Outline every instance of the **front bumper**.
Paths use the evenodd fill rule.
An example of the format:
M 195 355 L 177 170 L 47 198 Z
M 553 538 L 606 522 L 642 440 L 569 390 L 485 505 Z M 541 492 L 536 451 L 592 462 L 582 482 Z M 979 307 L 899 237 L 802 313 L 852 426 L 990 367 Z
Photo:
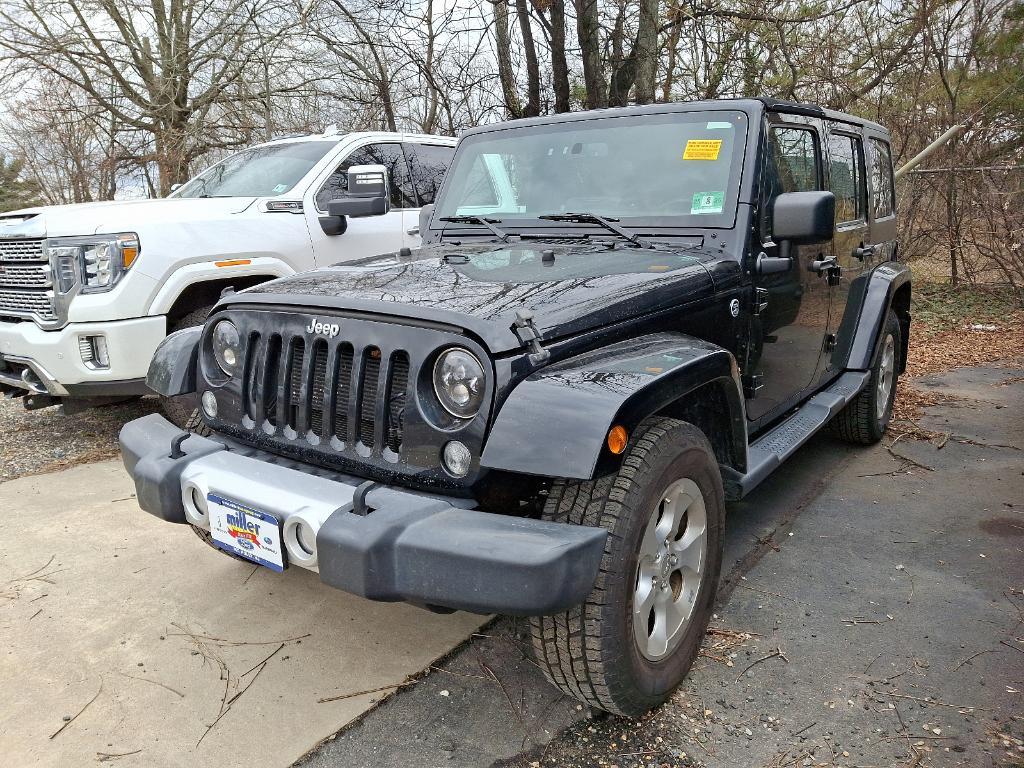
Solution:
M 129 423 L 121 429 L 120 442 L 125 466 L 134 479 L 141 509 L 169 521 L 206 527 L 202 511 L 191 500 L 195 491 L 203 499 L 210 491 L 271 514 L 281 520 L 287 563 L 317 571 L 323 583 L 373 600 L 400 601 L 484 613 L 539 615 L 561 612 L 584 601 L 594 585 L 608 532 L 601 528 L 554 523 L 469 509 L 470 501 L 375 485 L 365 495 L 366 514 L 355 514 L 363 506 L 354 500 L 362 480 L 325 471 L 236 444 L 192 435 L 182 442 L 175 456 L 171 444 L 183 432 L 155 413 Z M 295 529 L 302 524 L 315 531 L 316 548 L 311 554 L 296 547 Z
M 44 330 L 32 322 L 0 322 L 0 358 L 10 365 L 0 365 L 0 382 L 12 388 L 59 397 L 142 394 L 146 391 L 143 384 L 152 357 L 161 340 L 166 337 L 166 317 L 154 316 L 133 319 L 105 322 L 72 323 L 59 330 Z M 104 336 L 109 357 L 109 368 L 91 366 L 83 357 L 79 341 L 92 336 Z

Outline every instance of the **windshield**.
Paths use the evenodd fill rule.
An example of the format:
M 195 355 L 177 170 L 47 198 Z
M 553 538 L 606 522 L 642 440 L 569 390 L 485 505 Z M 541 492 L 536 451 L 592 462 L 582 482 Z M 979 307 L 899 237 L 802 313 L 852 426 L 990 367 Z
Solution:
M 734 220 L 747 126 L 746 115 L 735 110 L 612 117 L 511 129 L 473 135 L 464 139 L 449 172 L 450 182 L 436 207 L 435 221 L 447 216 L 485 215 L 502 221 L 503 230 L 516 220 L 538 226 L 539 215 L 583 212 L 620 220 L 630 226 L 731 226 Z
M 337 142 L 333 141 L 305 141 L 256 147 L 236 153 L 208 169 L 175 192 L 172 196 L 189 198 L 206 197 L 252 197 L 275 196 L 289 192 Z

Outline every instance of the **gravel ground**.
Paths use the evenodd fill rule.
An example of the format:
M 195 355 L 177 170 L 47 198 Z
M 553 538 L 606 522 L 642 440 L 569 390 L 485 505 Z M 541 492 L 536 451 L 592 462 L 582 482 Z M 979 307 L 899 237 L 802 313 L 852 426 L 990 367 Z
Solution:
M 117 436 L 121 427 L 128 421 L 159 410 L 158 399 L 148 397 L 123 403 L 95 408 L 70 416 L 64 415 L 59 407 L 26 412 L 20 399 L 0 399 L 0 434 L 2 438 L 0 449 L 0 482 L 28 475 L 55 471 L 79 464 L 111 458 L 118 454 Z

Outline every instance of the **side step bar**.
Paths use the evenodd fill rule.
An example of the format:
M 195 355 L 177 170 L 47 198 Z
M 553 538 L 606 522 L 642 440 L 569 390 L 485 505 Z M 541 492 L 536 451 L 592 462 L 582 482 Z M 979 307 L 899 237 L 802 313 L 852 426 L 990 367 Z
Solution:
M 753 442 L 748 449 L 748 470 L 745 475 L 729 468 L 723 468 L 723 479 L 727 498 L 734 500 L 744 497 L 851 401 L 865 386 L 870 376 L 869 371 L 850 371 L 843 374 L 831 385 L 812 397 L 790 416 Z

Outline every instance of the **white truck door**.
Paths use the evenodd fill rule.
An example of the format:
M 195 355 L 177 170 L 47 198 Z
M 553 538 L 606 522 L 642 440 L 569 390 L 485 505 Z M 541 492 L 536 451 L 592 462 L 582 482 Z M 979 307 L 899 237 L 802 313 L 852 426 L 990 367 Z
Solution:
M 401 144 L 397 141 L 368 143 L 353 149 L 338 165 L 330 176 L 313 194 L 304 207 L 316 265 L 321 266 L 394 251 L 406 244 L 406 221 L 417 221 L 418 207 L 415 192 Z M 347 188 L 347 171 L 352 165 L 382 164 L 390 170 L 391 208 L 386 215 L 347 219 L 347 230 L 342 234 L 327 234 L 320 217 L 327 217 L 327 205 L 330 200 L 346 196 Z
M 407 139 L 403 146 L 420 207 L 434 203 L 454 154 L 455 148 L 452 144 L 430 143 L 426 140 L 414 139 Z M 412 211 L 406 211 L 404 228 L 405 236 L 404 245 L 411 247 L 420 246 L 421 238 L 418 231 L 419 223 L 419 209 Z

